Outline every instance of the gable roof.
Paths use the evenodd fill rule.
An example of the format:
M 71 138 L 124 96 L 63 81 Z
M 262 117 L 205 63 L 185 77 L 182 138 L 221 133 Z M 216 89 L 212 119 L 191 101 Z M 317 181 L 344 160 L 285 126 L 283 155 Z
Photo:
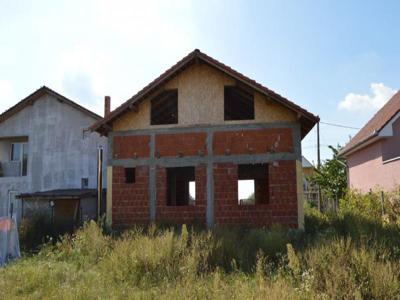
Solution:
M 147 96 L 156 90 L 161 85 L 165 83 L 192 64 L 202 62 L 221 71 L 225 74 L 246 85 L 273 100 L 296 112 L 297 113 L 302 124 L 302 138 L 306 135 L 319 120 L 319 117 L 316 116 L 280 95 L 269 89 L 257 82 L 234 70 L 230 67 L 203 53 L 200 50 L 196 49 L 185 57 L 150 83 L 136 94 L 109 114 L 108 116 L 91 126 L 91 130 L 98 131 L 103 134 L 107 133 L 107 128 L 110 123 L 127 110 L 130 109 L 136 105 Z
M 37 90 L 4 112 L 0 116 L 0 123 L 5 121 L 14 115 L 22 110 L 29 105 L 31 105 L 37 100 L 41 98 L 42 96 L 47 94 L 53 96 L 61 102 L 65 103 L 78 110 L 96 119 L 102 119 L 102 117 L 71 100 L 45 86 L 43 86 Z
M 355 150 L 364 146 L 374 138 L 378 137 L 379 133 L 385 126 L 400 110 L 400 90 L 377 112 L 357 134 L 351 139 L 339 153 L 339 155 L 344 156 L 350 152 L 350 151 Z

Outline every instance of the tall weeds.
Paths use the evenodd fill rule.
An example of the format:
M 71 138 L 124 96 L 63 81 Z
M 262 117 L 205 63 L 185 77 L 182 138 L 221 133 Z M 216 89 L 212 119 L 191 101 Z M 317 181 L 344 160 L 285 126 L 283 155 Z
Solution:
M 338 215 L 322 214 L 308 207 L 306 211 L 306 233 L 296 232 L 277 227 L 266 229 L 232 228 L 217 228 L 213 231 L 201 231 L 184 227 L 178 230 L 164 227 L 134 228 L 117 236 L 106 235 L 100 226 L 93 222 L 87 224 L 72 236 L 65 236 L 56 243 L 47 243 L 38 254 L 21 259 L 0 270 L 0 299 L 41 299 L 45 298 L 76 299 L 149 299 L 185 299 L 190 298 L 227 299 L 400 299 L 400 229 L 397 222 L 385 220 L 380 214 L 369 213 L 379 208 L 375 204 L 359 206 L 348 203 L 343 205 Z

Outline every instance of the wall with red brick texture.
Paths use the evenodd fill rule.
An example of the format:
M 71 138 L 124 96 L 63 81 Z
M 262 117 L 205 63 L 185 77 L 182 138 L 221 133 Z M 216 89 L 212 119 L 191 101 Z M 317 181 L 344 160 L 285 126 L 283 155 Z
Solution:
M 293 152 L 292 130 L 289 128 L 270 128 L 268 129 L 240 130 L 238 131 L 223 131 L 215 132 L 213 138 L 213 150 L 215 155 L 225 155 L 228 149 L 231 154 L 249 154 L 256 153 L 279 152 Z
M 206 139 L 207 134 L 204 132 L 199 133 L 191 133 L 169 134 L 160 134 L 156 135 L 155 140 L 155 152 L 161 156 L 178 156 L 180 151 L 184 156 L 192 156 L 199 155 L 199 151 L 201 151 L 205 154 L 207 154 Z
M 112 215 L 113 227 L 118 228 L 123 228 L 135 225 L 136 224 L 143 224 L 149 222 L 149 191 L 148 178 L 149 172 L 147 166 L 140 166 L 135 168 L 135 183 L 125 183 L 125 172 L 123 167 L 113 167 L 113 171 L 112 204 Z
M 134 136 L 115 136 L 113 139 L 113 157 L 116 159 L 122 159 L 135 158 L 135 156 L 138 158 L 144 158 L 149 157 L 150 153 L 150 149 L 149 145 L 150 141 L 150 135 L 136 135 L 138 136 L 133 135 Z
M 238 181 L 237 165 L 232 163 L 222 163 L 214 164 L 214 211 L 215 223 L 218 225 L 239 225 L 262 226 L 270 226 L 274 223 L 293 228 L 297 228 L 297 204 L 296 181 L 296 169 L 295 161 L 281 161 L 275 166 L 269 164 L 269 201 L 267 204 L 245 205 L 238 205 L 238 194 L 237 179 Z
M 157 198 L 156 221 L 159 222 L 184 224 L 182 223 L 191 224 L 205 224 L 206 210 L 206 165 L 200 165 L 195 167 L 196 194 L 195 205 L 191 206 L 167 206 L 167 175 L 166 168 L 157 167 L 156 171 L 157 189 Z

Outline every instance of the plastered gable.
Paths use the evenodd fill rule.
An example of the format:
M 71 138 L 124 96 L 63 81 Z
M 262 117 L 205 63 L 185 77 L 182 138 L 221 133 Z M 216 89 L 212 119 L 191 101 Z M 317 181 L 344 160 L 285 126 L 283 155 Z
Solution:
M 180 73 L 164 85 L 163 89 L 178 89 L 178 124 L 168 125 L 150 125 L 150 98 L 144 99 L 138 106 L 138 111 L 127 111 L 114 121 L 113 126 L 113 131 L 119 131 L 137 129 L 143 129 L 163 127 L 172 127 L 193 125 L 216 124 L 251 123 L 268 122 L 296 122 L 296 114 L 289 109 L 257 92 L 254 92 L 255 112 L 255 120 L 233 121 L 224 121 L 224 86 L 229 85 L 235 85 L 235 80 L 220 71 L 213 68 L 205 64 L 194 64 Z

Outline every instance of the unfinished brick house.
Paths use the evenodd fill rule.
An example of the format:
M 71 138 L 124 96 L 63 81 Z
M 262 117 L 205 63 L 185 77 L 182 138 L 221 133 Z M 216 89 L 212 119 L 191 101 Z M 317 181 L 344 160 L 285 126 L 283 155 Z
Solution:
M 110 97 L 105 98 L 106 117 L 91 126 L 93 130 L 109 137 L 109 151 L 107 173 L 107 221 L 117 228 L 152 222 L 179 223 L 198 223 L 211 227 L 215 225 L 233 225 L 268 226 L 276 223 L 293 228 L 303 228 L 301 141 L 318 121 L 317 117 L 272 91 L 201 52 L 196 49 L 115 110 L 109 113 Z

